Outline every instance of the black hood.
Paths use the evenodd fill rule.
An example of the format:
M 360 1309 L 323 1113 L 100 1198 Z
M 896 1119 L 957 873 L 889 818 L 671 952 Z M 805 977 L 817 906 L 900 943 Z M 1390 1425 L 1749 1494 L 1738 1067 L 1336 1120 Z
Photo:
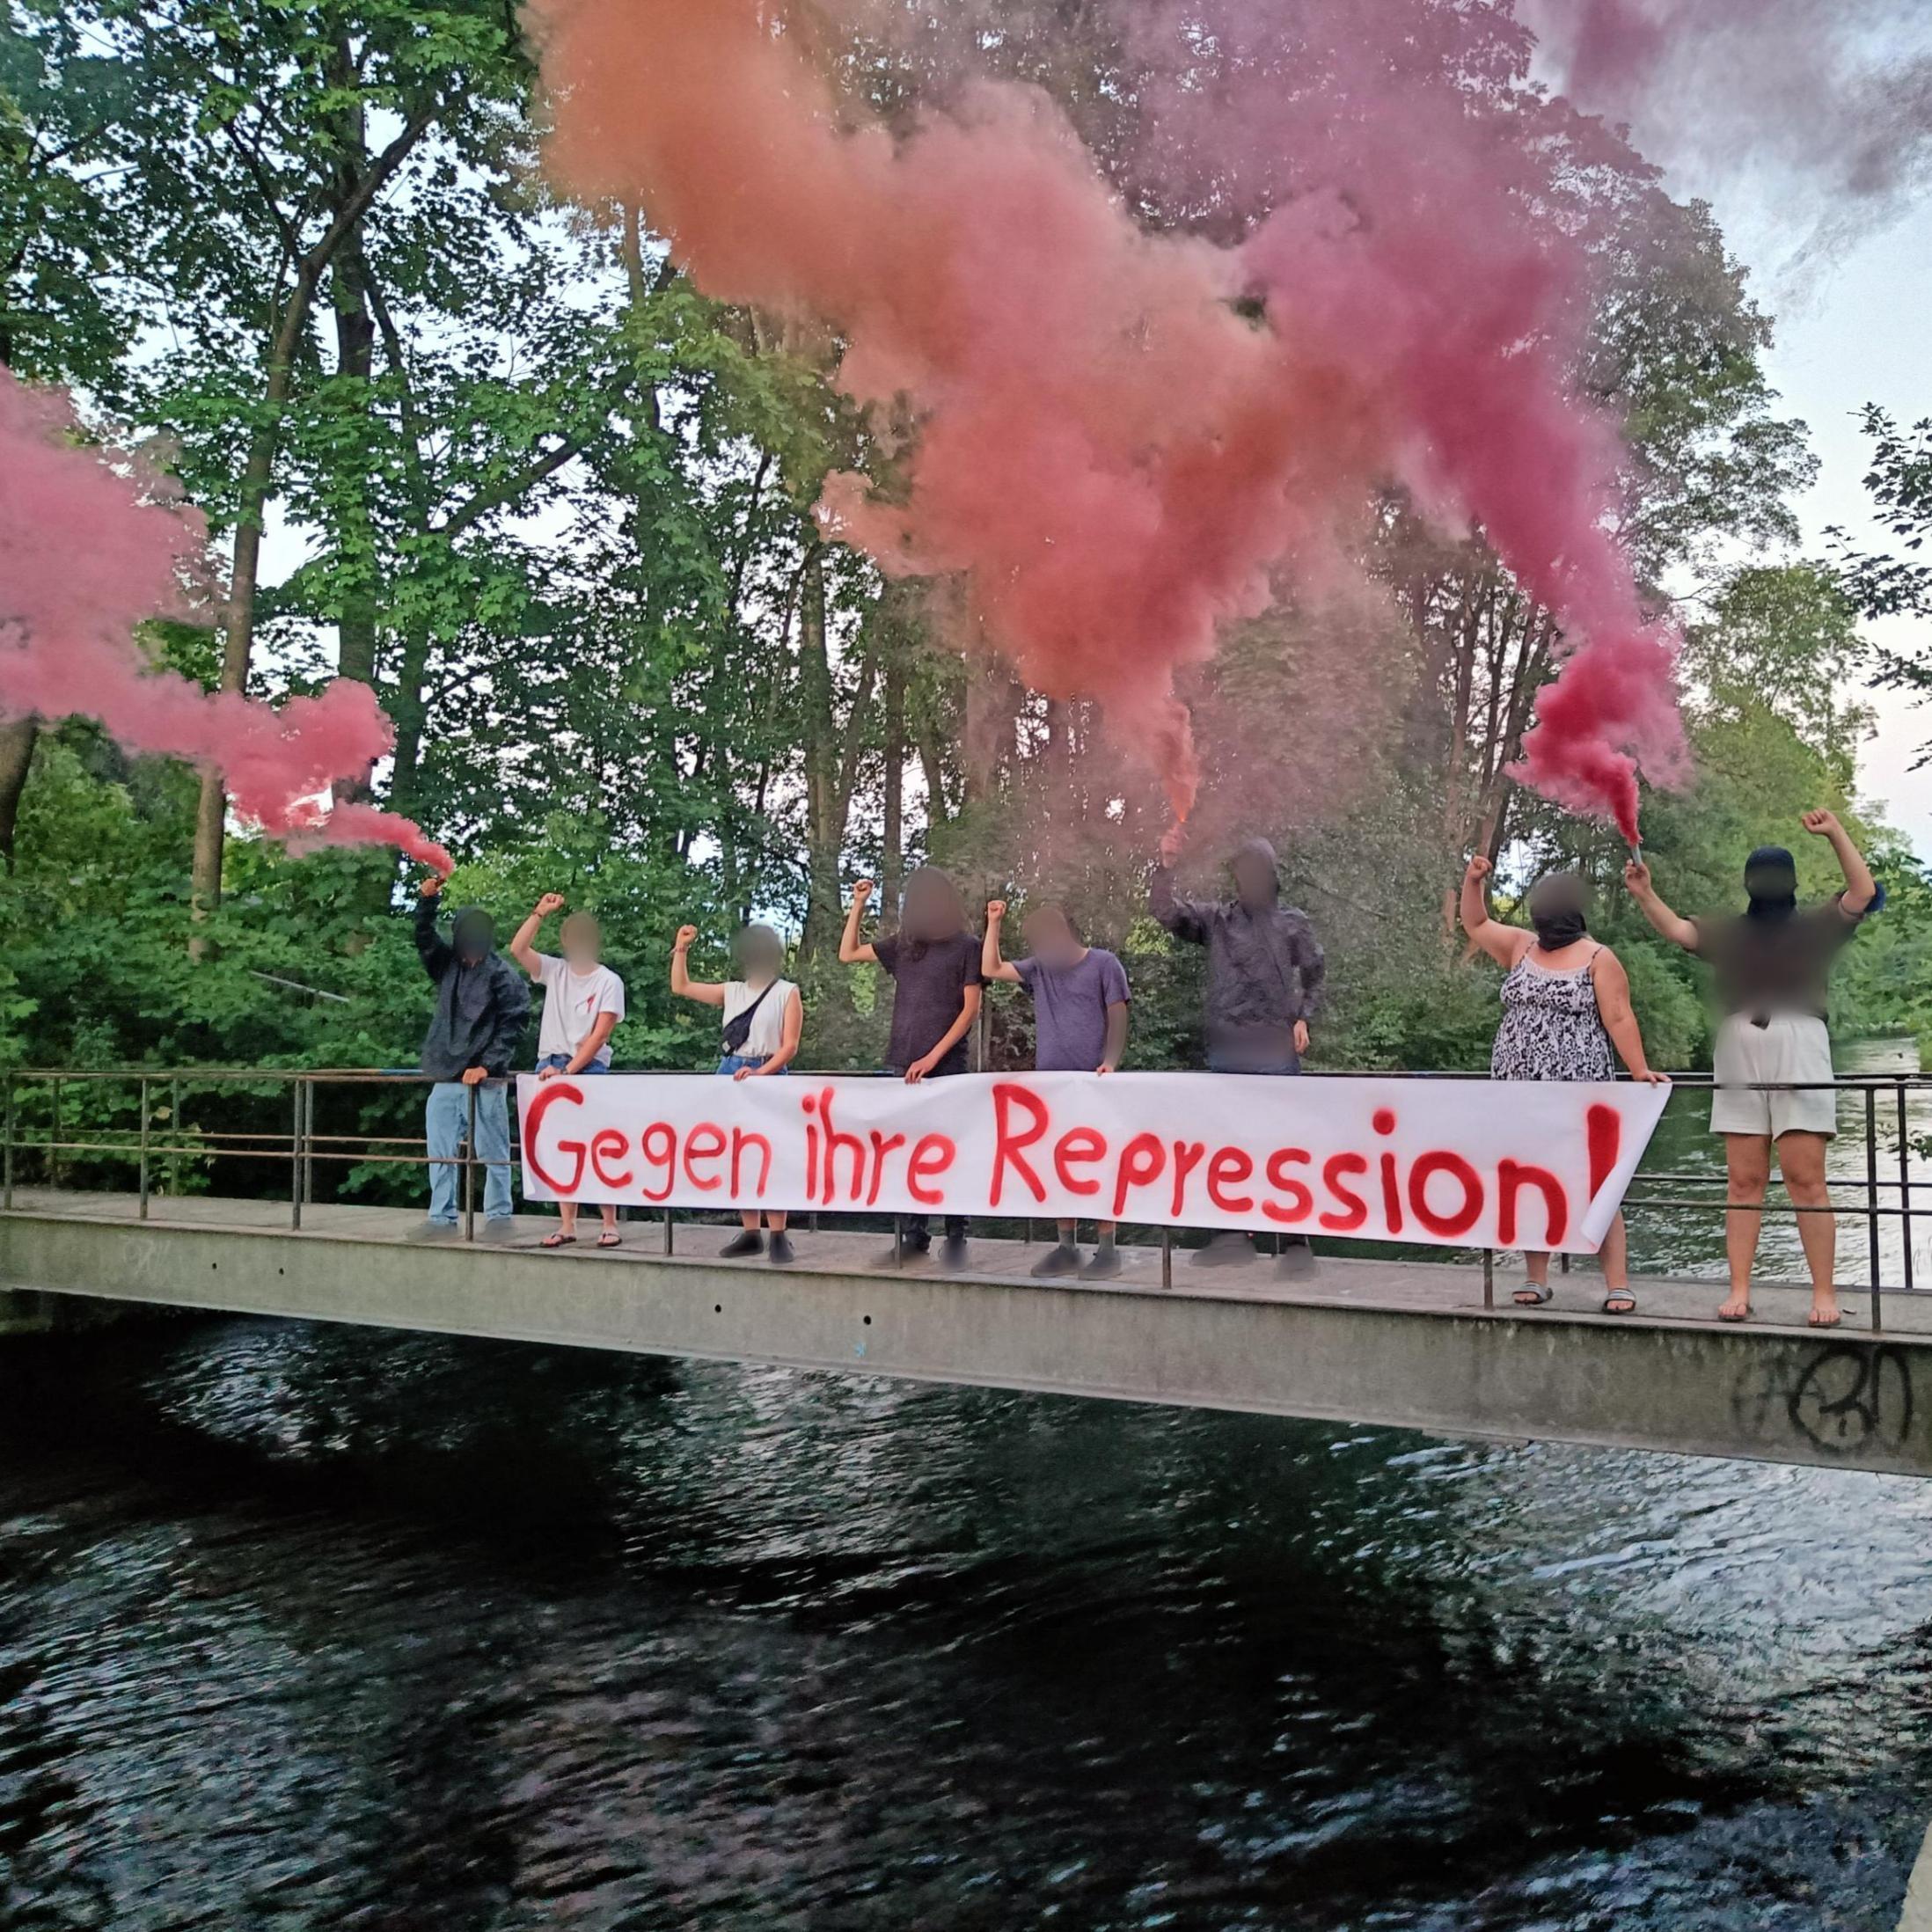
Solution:
M 467 906 L 457 911 L 454 917 L 451 931 L 451 945 L 459 960 L 465 963 L 476 963 L 487 957 L 494 949 L 494 921 L 488 912 L 478 906 Z

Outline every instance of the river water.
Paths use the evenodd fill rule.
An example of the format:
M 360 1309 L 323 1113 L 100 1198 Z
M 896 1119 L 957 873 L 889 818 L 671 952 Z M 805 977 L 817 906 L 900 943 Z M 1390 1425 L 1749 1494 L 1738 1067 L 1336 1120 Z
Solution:
M 1891 1931 L 1932 1805 L 1932 1483 L 1555 1447 L 1445 1445 L 1401 1433 L 267 1323 L 181 1321 L 0 1348 L 0 1926 L 4 1931 L 507 1932 L 743 1928 L 1278 1928 L 1289 1932 Z

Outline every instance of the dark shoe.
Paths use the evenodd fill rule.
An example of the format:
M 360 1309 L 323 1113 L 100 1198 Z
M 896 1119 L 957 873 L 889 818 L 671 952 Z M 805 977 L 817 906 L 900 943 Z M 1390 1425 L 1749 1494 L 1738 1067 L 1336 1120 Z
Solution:
M 1078 1272 L 1081 1263 L 1081 1255 L 1078 1246 L 1068 1243 L 1060 1243 L 1052 1248 L 1034 1265 L 1029 1272 L 1033 1277 L 1041 1278 L 1065 1276 Z
M 509 1245 L 516 1240 L 516 1233 L 513 1218 L 508 1215 L 487 1218 L 479 1234 L 479 1241 L 495 1245 Z
M 906 1237 L 899 1248 L 889 1245 L 875 1259 L 871 1266 L 881 1269 L 890 1269 L 901 1263 L 919 1259 L 928 1253 L 931 1244 L 930 1235 Z
M 1222 1267 L 1242 1264 L 1253 1261 L 1255 1251 L 1250 1235 L 1236 1231 L 1226 1231 L 1215 1234 L 1206 1246 L 1196 1251 L 1192 1257 L 1192 1266 L 1206 1268 Z
M 460 1238 L 460 1228 L 457 1223 L 426 1218 L 419 1226 L 411 1230 L 406 1239 L 412 1243 L 437 1243 L 455 1241 Z
M 796 1257 L 787 1232 L 774 1231 L 769 1239 L 769 1260 L 773 1263 L 781 1265 L 792 1262 Z
M 754 1230 L 743 1230 L 720 1250 L 720 1258 L 735 1259 L 762 1254 L 765 1250 L 764 1236 L 758 1232 Z
M 1109 1240 L 1101 1244 L 1080 1271 L 1082 1279 L 1094 1280 L 1110 1278 L 1120 1274 L 1123 1266 L 1116 1245 Z
M 1306 1280 L 1313 1277 L 1318 1273 L 1318 1263 L 1311 1248 L 1306 1240 L 1296 1240 L 1284 1245 L 1278 1259 L 1277 1272 L 1284 1280 Z
M 964 1235 L 948 1235 L 941 1244 L 940 1253 L 940 1266 L 951 1270 L 962 1270 L 967 1265 L 969 1258 L 969 1244 Z

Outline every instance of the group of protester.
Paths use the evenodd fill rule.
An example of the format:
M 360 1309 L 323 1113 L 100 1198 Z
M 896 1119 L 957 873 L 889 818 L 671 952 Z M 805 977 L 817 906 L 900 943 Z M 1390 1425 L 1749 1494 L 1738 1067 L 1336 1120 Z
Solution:
M 1746 863 L 1744 913 L 1685 919 L 1664 904 L 1639 856 L 1625 868 L 1625 884 L 1658 933 L 1711 964 L 1725 1016 L 1717 1037 L 1712 1127 L 1727 1144 L 1729 1292 L 1719 1318 L 1745 1320 L 1773 1148 L 1794 1205 L 1813 1285 L 1812 1324 L 1835 1326 L 1834 1228 L 1826 1182 L 1826 1146 L 1836 1126 L 1825 999 L 1833 956 L 1884 895 L 1834 815 L 1816 810 L 1803 823 L 1835 849 L 1846 885 L 1831 901 L 1800 911 L 1794 856 L 1783 847 L 1761 846 Z M 626 996 L 621 978 L 601 961 L 598 924 L 582 911 L 562 919 L 556 955 L 536 949 L 539 930 L 566 903 L 553 892 L 538 901 L 501 958 L 489 915 L 473 907 L 457 913 L 447 940 L 439 933 L 440 879 L 422 885 L 415 926 L 418 950 L 438 995 L 420 1064 L 435 1080 L 428 1101 L 431 1238 L 457 1227 L 457 1157 L 474 1107 L 474 1156 L 485 1165 L 485 1236 L 505 1239 L 512 1214 L 507 1080 L 528 1021 L 531 982 L 545 989 L 535 1067 L 540 1079 L 607 1072 Z M 1064 906 L 1043 904 L 1023 920 L 1024 957 L 1005 957 L 1006 903 L 988 902 L 983 934 L 972 932 L 958 888 L 944 871 L 926 865 L 907 879 L 896 931 L 864 939 L 872 882 L 856 882 L 839 943 L 840 962 L 875 963 L 895 984 L 884 1072 L 912 1083 L 962 1073 L 986 982 L 1018 984 L 1034 1003 L 1036 1070 L 1113 1073 L 1125 1050 L 1131 992 L 1119 957 L 1085 943 Z M 1570 872 L 1542 877 L 1526 897 L 1526 927 L 1495 920 L 1486 901 L 1489 860 L 1476 856 L 1463 876 L 1460 914 L 1468 940 L 1505 970 L 1490 1072 L 1497 1080 L 1609 1080 L 1621 1064 L 1638 1081 L 1665 1079 L 1649 1066 L 1623 965 L 1589 933 L 1585 883 Z M 1149 910 L 1173 936 L 1206 949 L 1205 1063 L 1211 1072 L 1260 1077 L 1298 1074 L 1325 987 L 1325 955 L 1306 914 L 1283 901 L 1276 853 L 1263 839 L 1247 840 L 1232 855 L 1230 895 L 1191 899 L 1175 890 L 1179 829 L 1164 838 L 1150 882 Z M 695 926 L 680 927 L 670 952 L 670 992 L 721 1014 L 720 1075 L 738 1080 L 786 1075 L 798 1054 L 804 1018 L 800 988 L 784 977 L 785 943 L 770 926 L 747 924 L 732 941 L 736 977 L 701 983 L 687 971 Z M 1034 1274 L 1105 1278 L 1120 1270 L 1115 1226 L 1101 1223 L 1092 1255 L 1082 1255 L 1075 1223 L 1065 1221 Z M 784 1212 L 747 1211 L 724 1255 L 794 1259 Z M 1601 1249 L 1607 1314 L 1634 1310 L 1621 1213 Z M 1229 1231 L 1196 1252 L 1195 1264 L 1212 1268 L 1253 1258 L 1253 1237 Z M 1551 1300 L 1548 1254 L 1528 1253 L 1517 1304 L 1533 1308 Z M 891 1258 L 931 1249 L 931 1226 L 923 1216 L 901 1222 Z M 955 1268 L 968 1260 L 966 1220 L 946 1218 L 939 1258 Z M 1290 1277 L 1306 1277 L 1316 1264 L 1305 1237 L 1289 1238 L 1277 1264 Z M 578 1209 L 566 1201 L 545 1248 L 575 1244 Z M 622 1243 L 615 1207 L 604 1205 L 598 1247 Z

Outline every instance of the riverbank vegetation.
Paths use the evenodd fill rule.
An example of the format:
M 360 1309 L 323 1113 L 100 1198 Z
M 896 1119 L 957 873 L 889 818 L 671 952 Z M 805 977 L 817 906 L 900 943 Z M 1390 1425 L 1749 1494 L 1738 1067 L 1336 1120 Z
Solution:
M 794 933 L 815 1063 L 876 1065 L 875 989 L 835 963 L 842 886 L 871 874 L 889 906 L 908 866 L 929 857 L 955 870 L 970 897 L 1056 895 L 1134 968 L 1138 1065 L 1194 1059 L 1197 960 L 1171 952 L 1144 914 L 1145 869 L 1166 815 L 1133 747 L 1109 741 L 1101 702 L 1049 703 L 956 641 L 944 583 L 894 582 L 820 534 L 810 509 L 830 468 L 856 469 L 889 490 L 909 425 L 858 421 L 825 380 L 838 345 L 794 323 L 709 302 L 670 262 L 644 209 L 561 207 L 540 175 L 531 64 L 512 10 L 475 0 L 9 0 L 0 28 L 0 358 L 29 380 L 73 384 L 104 436 L 155 440 L 211 530 L 201 621 L 156 626 L 151 648 L 209 683 L 279 696 L 340 671 L 373 683 L 398 731 L 374 789 L 460 854 L 452 897 L 487 904 L 506 932 L 545 889 L 598 911 L 633 1002 L 616 1046 L 625 1065 L 702 1065 L 715 1043 L 664 989 L 669 935 L 689 918 L 715 965 L 731 929 L 754 912 Z M 1204 882 L 1238 832 L 1266 832 L 1329 948 L 1334 998 L 1315 1057 L 1329 1066 L 1481 1065 L 1494 1021 L 1494 977 L 1464 959 L 1447 912 L 1467 852 L 1501 857 L 1505 880 L 1571 863 L 1598 882 L 1599 929 L 1624 950 L 1655 1062 L 1695 1065 L 1709 1047 L 1697 969 L 1651 940 L 1621 899 L 1621 842 L 1519 791 L 1507 774 L 1561 639 L 1475 532 L 1449 537 L 1391 495 L 1361 539 L 1379 595 L 1342 609 L 1283 606 L 1244 631 L 1189 691 L 1207 769 L 1189 860 Z M 1645 800 L 1647 856 L 1683 910 L 1736 905 L 1743 853 L 1766 838 L 1799 846 L 1808 889 L 1831 887 L 1830 858 L 1797 827 L 1802 809 L 1831 806 L 1873 851 L 1892 901 L 1839 979 L 1842 1031 L 1926 1027 L 1932 886 L 1857 791 L 1869 682 L 1921 683 L 1923 666 L 1871 655 L 1858 622 L 1927 593 L 1896 559 L 1804 559 L 1793 506 L 1813 463 L 1763 371 L 1772 327 L 1706 207 L 1676 202 L 1610 130 L 1577 121 L 1570 187 L 1600 265 L 1594 333 L 1575 378 L 1625 423 L 1632 451 L 1626 536 L 1651 588 L 1679 600 L 1694 772 L 1684 790 Z M 286 853 L 224 823 L 217 782 L 165 763 L 131 763 L 84 721 L 0 731 L 0 1056 L 16 1065 L 410 1064 L 428 1000 L 384 855 Z M 1120 48 L 1065 48 L 1020 6 L 996 57 L 1062 95 L 1150 222 L 1226 227 L 1239 209 L 1167 207 L 1133 179 L 1130 80 Z M 1924 512 L 1922 443 L 1874 418 L 1875 489 L 1904 545 Z M 849 83 L 904 109 L 925 81 L 917 43 L 854 49 Z M 1460 85 L 1526 87 L 1505 21 L 1467 19 Z M 1023 1050 L 1020 1014 L 994 1002 L 994 1055 Z

